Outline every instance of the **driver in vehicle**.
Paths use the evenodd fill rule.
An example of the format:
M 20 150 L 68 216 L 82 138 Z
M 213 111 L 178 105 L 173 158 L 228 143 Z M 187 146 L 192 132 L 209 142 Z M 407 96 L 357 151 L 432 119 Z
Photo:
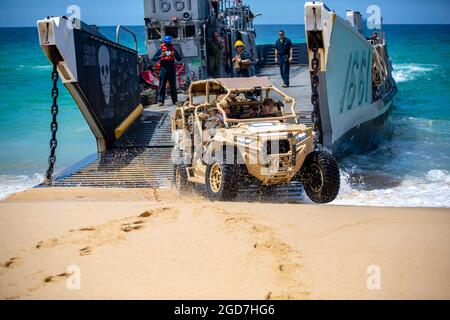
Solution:
M 265 117 L 278 117 L 280 116 L 280 112 L 277 105 L 275 101 L 271 99 L 265 99 L 263 103 L 262 112 L 262 116 Z
M 204 128 L 209 129 L 219 128 L 223 128 L 225 127 L 224 118 L 223 114 L 217 109 L 214 114 L 209 115 L 205 114 L 204 113 L 201 117 L 199 114 L 199 119 L 204 122 Z M 227 117 L 230 117 L 230 110 L 229 106 L 222 107 Z
M 260 107 L 258 106 L 250 106 L 252 107 L 248 108 L 248 116 L 247 114 L 246 118 L 256 118 L 261 117 Z

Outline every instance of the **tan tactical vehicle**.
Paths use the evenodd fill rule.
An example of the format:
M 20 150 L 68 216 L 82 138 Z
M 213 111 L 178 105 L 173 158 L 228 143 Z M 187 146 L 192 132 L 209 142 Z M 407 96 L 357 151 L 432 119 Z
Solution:
M 339 168 L 336 161 L 329 153 L 313 151 L 313 133 L 311 128 L 299 123 L 295 110 L 295 100 L 273 86 L 267 77 L 244 78 L 211 79 L 192 83 L 189 89 L 189 99 L 182 105 L 178 106 L 172 120 L 172 126 L 175 142 L 174 154 L 175 168 L 174 180 L 178 190 L 185 191 L 193 184 L 204 184 L 209 198 L 213 200 L 232 200 L 237 196 L 240 186 L 252 177 L 256 178 L 263 189 L 274 185 L 290 183 L 294 178 L 301 181 L 309 198 L 316 203 L 325 203 L 333 201 L 339 192 L 340 182 Z M 285 110 L 284 103 L 289 104 L 289 110 Z

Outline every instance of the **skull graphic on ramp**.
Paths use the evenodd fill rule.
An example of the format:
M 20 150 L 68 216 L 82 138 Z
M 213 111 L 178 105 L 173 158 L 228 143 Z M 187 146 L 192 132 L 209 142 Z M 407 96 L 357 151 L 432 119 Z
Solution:
M 98 62 L 102 87 L 106 104 L 109 105 L 111 96 L 110 94 L 111 92 L 111 83 L 110 85 L 111 80 L 110 59 L 110 54 L 108 48 L 104 46 L 101 46 L 98 52 Z

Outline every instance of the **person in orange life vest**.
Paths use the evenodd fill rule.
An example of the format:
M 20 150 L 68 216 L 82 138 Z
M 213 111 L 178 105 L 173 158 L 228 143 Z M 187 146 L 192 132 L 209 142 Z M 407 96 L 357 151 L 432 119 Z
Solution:
M 160 49 L 156 52 L 152 60 L 155 62 L 160 62 L 159 85 L 159 90 L 158 101 L 160 106 L 163 106 L 165 101 L 166 95 L 166 90 L 167 82 L 169 82 L 171 93 L 172 104 L 177 104 L 178 100 L 177 96 L 176 81 L 176 75 L 175 60 L 179 61 L 182 59 L 180 54 L 175 49 L 172 43 L 172 37 L 167 35 L 164 39 L 164 43 L 162 44 Z

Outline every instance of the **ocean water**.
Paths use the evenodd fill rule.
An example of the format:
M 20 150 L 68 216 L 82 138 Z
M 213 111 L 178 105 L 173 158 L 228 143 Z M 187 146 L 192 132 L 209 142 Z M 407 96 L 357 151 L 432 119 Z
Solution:
M 398 84 L 399 92 L 394 103 L 394 111 L 390 120 L 394 130 L 394 137 L 375 150 L 366 154 L 346 158 L 340 164 L 342 171 L 342 190 L 335 204 L 390 206 L 415 206 L 450 207 L 450 25 L 387 25 L 385 29 L 394 66 L 394 76 Z M 38 37 L 35 28 L 0 28 L 0 200 L 12 193 L 32 187 L 41 182 L 47 165 L 50 138 L 51 68 L 38 44 Z M 77 107 L 65 89 L 61 86 L 57 160 L 56 171 L 60 172 L 85 157 L 96 152 L 95 140 Z M 303 25 L 258 25 L 257 30 L 259 44 L 275 42 L 279 29 L 284 29 L 288 37 L 297 42 L 305 42 Z M 138 35 L 140 52 L 145 52 L 143 27 L 132 27 Z M 103 27 L 102 32 L 111 39 L 115 33 L 114 27 Z M 131 46 L 131 39 L 126 39 L 124 34 L 124 43 Z

